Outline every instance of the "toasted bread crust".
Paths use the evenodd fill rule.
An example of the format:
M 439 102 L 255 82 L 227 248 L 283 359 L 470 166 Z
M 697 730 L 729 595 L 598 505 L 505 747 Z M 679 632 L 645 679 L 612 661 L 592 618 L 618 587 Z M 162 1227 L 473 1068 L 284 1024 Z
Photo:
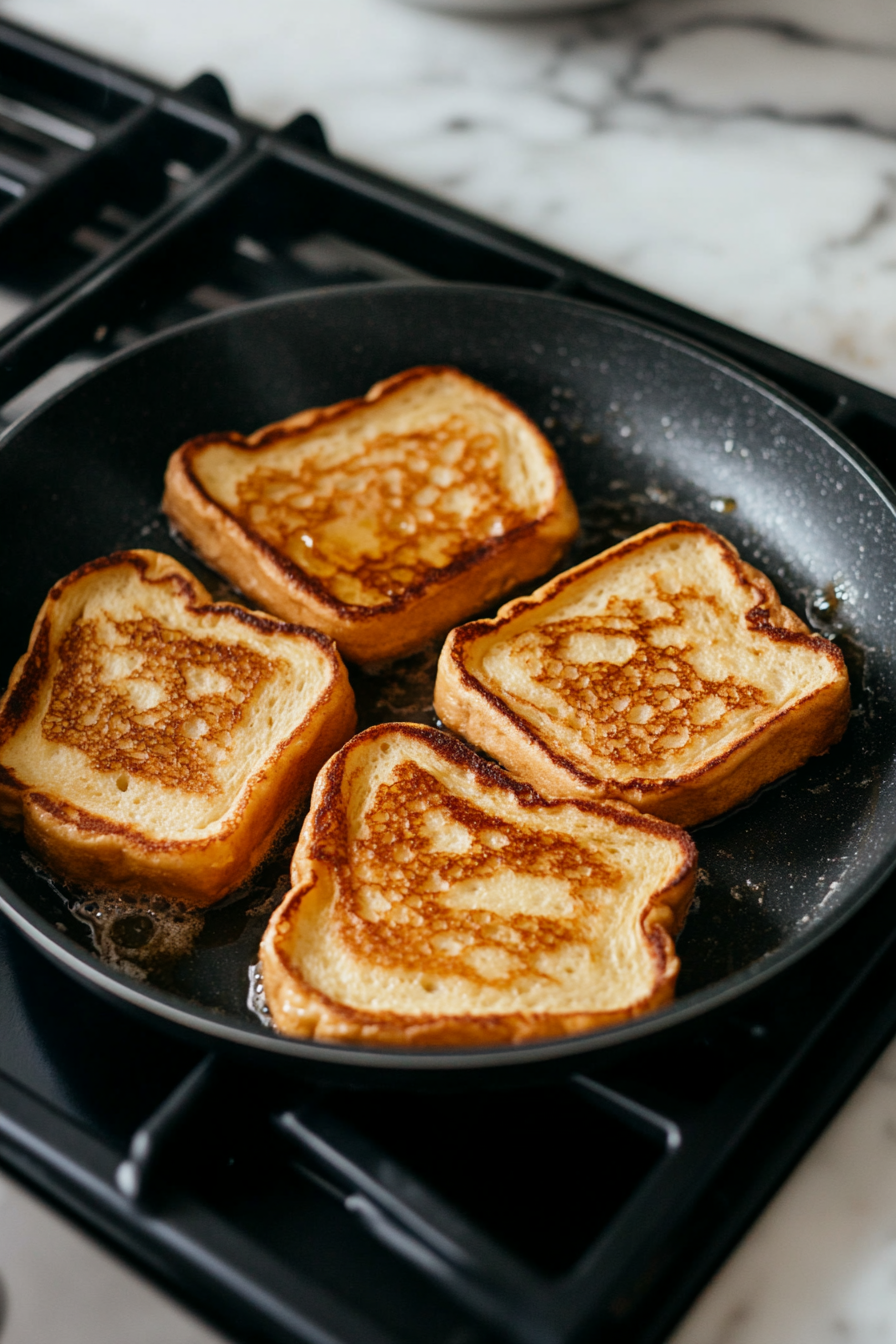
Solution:
M 357 735 L 327 763 L 315 783 L 311 805 L 290 869 L 294 886 L 271 918 L 261 944 L 260 955 L 266 997 L 275 1024 L 283 1033 L 333 1041 L 353 1041 L 392 1046 L 474 1046 L 520 1042 L 592 1031 L 658 1008 L 672 1001 L 679 964 L 672 941 L 684 923 L 696 879 L 696 848 L 687 833 L 623 804 L 548 800 L 445 734 L 414 724 L 388 724 L 372 727 Z M 306 903 L 320 884 L 341 886 L 340 872 L 348 862 L 349 838 L 346 766 L 353 752 L 370 750 L 380 740 L 398 734 L 422 743 L 445 760 L 474 773 L 484 790 L 503 791 L 525 809 L 555 811 L 572 805 L 582 815 L 612 819 L 613 823 L 631 830 L 635 838 L 648 835 L 671 841 L 681 856 L 672 878 L 649 896 L 640 917 L 640 928 L 654 968 L 650 992 L 616 1010 L 597 1012 L 513 1012 L 483 1015 L 412 1015 L 386 1011 L 366 1011 L 337 1000 L 310 983 L 290 955 L 290 942 Z
M 828 640 L 812 634 L 796 614 L 783 606 L 769 578 L 741 559 L 732 544 L 699 523 L 680 521 L 653 527 L 563 573 L 530 596 L 504 606 L 495 619 L 469 623 L 452 631 L 442 650 L 433 700 L 442 722 L 494 756 L 515 775 L 558 797 L 615 798 L 680 825 L 693 825 L 720 814 L 748 799 L 760 788 L 828 750 L 844 734 L 850 715 L 849 683 L 842 652 Z M 744 617 L 748 629 L 777 645 L 801 645 L 831 664 L 831 681 L 796 704 L 781 710 L 700 765 L 660 778 L 635 778 L 626 782 L 598 777 L 575 763 L 470 671 L 467 652 L 477 640 L 494 635 L 526 611 L 550 601 L 576 581 L 625 556 L 637 553 L 653 540 L 676 534 L 698 535 L 711 542 L 750 602 Z
M 554 564 L 578 529 L 577 511 L 552 448 L 536 426 L 508 399 L 447 366 L 412 368 L 375 384 L 365 396 L 303 411 L 245 437 L 234 433 L 201 435 L 173 453 L 166 474 L 162 508 L 201 555 L 249 596 L 284 619 L 311 625 L 329 634 L 346 656 L 361 663 L 389 659 L 409 653 L 520 583 L 542 574 Z M 523 425 L 538 442 L 552 479 L 551 495 L 535 517 L 465 549 L 449 563 L 398 589 L 391 598 L 371 606 L 338 600 L 316 576 L 306 572 L 207 491 L 197 475 L 196 462 L 206 448 L 225 443 L 248 452 L 259 452 L 344 420 L 381 403 L 419 381 L 445 375 L 459 380 Z
M 339 654 L 326 636 L 231 604 L 214 604 L 203 586 L 175 560 L 152 551 L 122 551 L 86 564 L 53 586 L 36 620 L 27 653 L 18 661 L 0 705 L 0 757 L 19 729 L 27 725 L 54 665 L 49 648 L 59 605 L 71 588 L 123 566 L 133 568 L 147 586 L 160 586 L 174 594 L 188 617 L 211 613 L 259 633 L 313 642 L 329 669 L 324 687 L 309 713 L 273 749 L 262 766 L 249 779 L 221 823 L 209 828 L 209 834 L 184 840 L 147 835 L 137 825 L 91 811 L 64 795 L 39 788 L 0 763 L 0 818 L 6 825 L 23 825 L 26 843 L 55 871 L 76 882 L 131 892 L 154 892 L 196 907 L 212 903 L 243 882 L 261 859 L 290 813 L 302 803 L 322 762 L 349 736 L 356 722 L 353 695 Z

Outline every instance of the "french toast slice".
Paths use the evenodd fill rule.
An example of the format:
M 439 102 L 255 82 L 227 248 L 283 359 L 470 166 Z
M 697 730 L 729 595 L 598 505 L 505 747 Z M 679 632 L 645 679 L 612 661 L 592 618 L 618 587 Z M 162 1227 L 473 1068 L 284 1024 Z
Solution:
M 319 776 L 291 867 L 293 887 L 269 921 L 260 952 L 265 996 L 277 1029 L 293 1036 L 405 1046 L 473 1046 L 585 1032 L 641 1014 L 671 1001 L 679 965 L 672 940 L 684 921 L 696 875 L 696 850 L 687 832 L 618 804 L 547 800 L 446 734 L 415 724 L 379 724 L 357 735 L 328 762 Z
M 840 740 L 851 712 L 848 676 L 841 651 L 825 638 L 813 636 L 795 614 L 782 605 L 769 579 L 741 559 L 732 545 L 702 524 L 679 521 L 653 527 L 562 574 L 530 596 L 505 606 L 495 619 L 470 623 L 451 632 L 440 658 L 433 704 L 445 724 L 500 761 L 511 773 L 554 797 L 616 798 L 684 826 L 721 814 Z
M 354 696 L 337 650 L 328 637 L 231 604 L 217 603 L 185 568 L 170 557 L 146 549 L 118 553 L 85 565 L 53 586 L 37 617 L 27 653 L 18 661 L 0 705 L 0 821 L 24 827 L 25 843 L 55 871 L 77 883 L 166 896 L 196 907 L 211 904 L 244 881 L 308 791 L 320 766 L 355 728 Z
M 174 453 L 167 468 L 163 509 L 205 560 L 258 603 L 284 619 L 306 623 L 332 636 L 346 656 L 361 662 L 383 661 L 411 652 L 519 584 L 543 574 L 558 559 L 578 528 L 577 512 L 552 447 L 529 418 L 504 397 L 451 367 L 423 367 L 407 370 L 376 384 L 364 397 L 306 411 L 244 437 L 237 434 L 212 434 L 191 440 Z

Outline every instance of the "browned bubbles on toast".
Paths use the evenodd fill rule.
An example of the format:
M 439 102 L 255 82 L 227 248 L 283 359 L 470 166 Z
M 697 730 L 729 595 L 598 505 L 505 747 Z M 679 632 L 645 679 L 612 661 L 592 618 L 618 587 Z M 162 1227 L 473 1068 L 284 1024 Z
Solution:
M 163 508 L 177 528 L 218 572 L 261 606 L 287 621 L 308 625 L 333 637 L 342 653 L 358 663 L 378 663 L 413 652 L 500 596 L 551 568 L 577 531 L 579 517 L 554 451 L 537 426 L 506 397 L 456 370 L 442 365 L 409 369 L 375 384 L 363 397 L 302 411 L 245 437 L 235 433 L 200 435 L 181 446 L 168 461 Z
M 281 553 L 318 580 L 341 602 L 389 602 L 400 592 L 417 587 L 462 554 L 515 528 L 527 520 L 522 510 L 509 508 L 501 476 L 501 456 L 497 436 L 471 427 L 456 414 L 435 427 L 402 434 L 381 432 L 336 467 L 322 470 L 315 455 L 297 461 L 287 470 L 261 465 L 239 483 L 235 515 Z
M 271 918 L 260 947 L 264 986 L 274 1024 L 288 1035 L 408 1046 L 480 1044 L 529 1040 L 588 1031 L 668 1003 L 679 968 L 672 941 L 683 923 L 694 885 L 697 852 L 686 832 L 617 804 L 547 798 L 479 757 L 451 736 L 419 725 L 395 723 L 367 728 L 334 755 L 319 774 L 291 868 L 293 886 Z
M 762 689 L 730 674 L 720 681 L 700 676 L 691 659 L 696 646 L 677 635 L 688 623 L 684 602 L 700 603 L 711 612 L 720 605 L 716 596 L 686 586 L 674 595 L 662 590 L 654 576 L 656 599 L 648 603 L 612 596 L 600 618 L 578 616 L 544 624 L 515 638 L 514 655 L 534 682 L 546 687 L 562 702 L 589 750 L 610 761 L 636 766 L 659 751 L 672 759 L 696 739 L 714 730 L 727 711 L 768 702 Z
M 573 907 L 594 917 L 595 888 L 610 892 L 621 883 L 621 873 L 591 851 L 566 836 L 552 833 L 549 845 L 537 830 L 520 827 L 449 791 L 445 785 L 415 762 L 400 763 L 391 781 L 380 785 L 353 853 L 349 882 L 351 913 L 342 935 L 360 959 L 375 958 L 378 964 L 425 971 L 429 977 L 460 973 L 469 980 L 510 987 L 517 976 L 552 978 L 538 967 L 547 953 L 582 938 Z M 527 877 L 558 879 L 569 885 L 570 914 L 499 913 L 475 906 L 475 879 L 486 881 L 502 870 Z M 451 903 L 461 884 L 468 884 L 470 907 Z
M 842 655 L 827 639 L 812 635 L 802 621 L 782 603 L 769 578 L 744 561 L 730 543 L 701 524 L 680 520 L 652 527 L 557 576 L 529 597 L 503 607 L 496 618 L 470 623 L 451 632 L 440 657 L 433 704 L 443 723 L 494 757 L 513 774 L 554 797 L 615 798 L 682 825 L 694 825 L 724 812 L 838 742 L 850 715 L 849 683 Z
M 26 845 L 43 865 L 79 887 L 166 898 L 195 908 L 207 906 L 237 889 L 264 859 L 288 817 L 296 811 L 324 761 L 348 738 L 356 723 L 353 694 L 336 648 L 320 633 L 227 603 L 213 603 L 207 590 L 176 559 L 152 550 L 133 550 L 90 561 L 54 585 L 38 613 L 26 653 L 17 663 L 0 706 L 0 821 L 23 830 Z
M 261 682 L 275 671 L 276 664 L 246 646 L 192 637 L 145 614 L 136 619 L 115 621 L 108 616 L 75 622 L 62 641 L 58 652 L 58 666 L 41 732 L 46 739 L 80 749 L 98 771 L 124 771 L 188 793 L 209 795 L 221 792 L 211 768 L 225 759 L 247 704 Z

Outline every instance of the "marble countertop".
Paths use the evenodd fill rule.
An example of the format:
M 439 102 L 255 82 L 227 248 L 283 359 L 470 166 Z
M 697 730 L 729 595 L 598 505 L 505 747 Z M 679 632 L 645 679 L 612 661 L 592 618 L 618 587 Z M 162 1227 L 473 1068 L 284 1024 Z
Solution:
M 176 85 L 209 67 L 225 78 L 240 112 L 274 126 L 306 107 L 322 115 L 335 150 L 892 393 L 896 393 L 896 3 L 883 0 L 633 0 L 573 17 L 506 21 L 451 17 L 386 0 L 37 0 L 0 0 L 0 13 Z M 673 1344 L 896 1344 L 896 1047 L 891 1047 L 678 1328 Z
M 896 392 L 896 11 L 891 0 L 640 0 L 562 19 L 486 20 L 447 16 L 384 0 L 155 0 L 0 0 L 0 13 L 69 39 L 169 82 L 183 82 L 204 67 L 223 74 L 242 112 L 274 125 L 305 105 L 321 113 L 336 150 L 891 392 Z

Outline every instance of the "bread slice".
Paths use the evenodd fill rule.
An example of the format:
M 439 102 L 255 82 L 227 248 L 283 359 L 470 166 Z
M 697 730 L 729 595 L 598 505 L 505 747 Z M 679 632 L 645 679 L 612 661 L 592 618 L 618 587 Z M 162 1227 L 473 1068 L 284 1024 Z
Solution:
M 373 386 L 365 397 L 301 413 L 244 438 L 237 434 L 206 435 L 186 443 L 170 458 L 162 508 L 207 561 L 262 606 L 287 620 L 308 623 L 332 636 L 346 656 L 361 662 L 381 661 L 409 653 L 521 583 L 543 574 L 560 556 L 578 527 L 576 510 L 552 448 L 534 424 L 506 398 L 450 367 L 410 368 Z
M 780 601 L 768 578 L 741 560 L 730 543 L 700 524 L 681 521 L 653 527 L 564 573 L 530 596 L 503 608 L 496 619 L 471 623 L 451 632 L 440 657 L 434 702 L 442 721 L 547 795 L 620 799 L 656 815 L 687 826 L 722 813 L 838 741 L 845 729 L 851 705 L 843 655 L 829 640 L 814 636 Z
M 318 778 L 292 866 L 293 887 L 269 922 L 260 950 L 265 991 L 274 1022 L 283 1033 L 325 1040 L 354 1040 L 401 1046 L 474 1046 L 590 1031 L 653 1009 L 671 1000 L 678 968 L 672 938 L 683 922 L 694 885 L 696 850 L 686 832 L 618 804 L 548 801 L 444 733 L 412 724 L 386 724 L 361 732 L 330 760 Z
M 24 826 L 26 842 L 52 869 L 77 882 L 129 891 L 157 893 L 198 907 L 215 901 L 245 880 L 309 789 L 321 764 L 351 733 L 355 724 L 354 697 L 338 652 L 327 637 L 233 605 L 212 603 L 207 592 L 185 568 L 164 554 L 135 549 L 88 563 L 53 586 L 37 618 L 27 653 L 17 663 L 0 706 L 0 820 Z

